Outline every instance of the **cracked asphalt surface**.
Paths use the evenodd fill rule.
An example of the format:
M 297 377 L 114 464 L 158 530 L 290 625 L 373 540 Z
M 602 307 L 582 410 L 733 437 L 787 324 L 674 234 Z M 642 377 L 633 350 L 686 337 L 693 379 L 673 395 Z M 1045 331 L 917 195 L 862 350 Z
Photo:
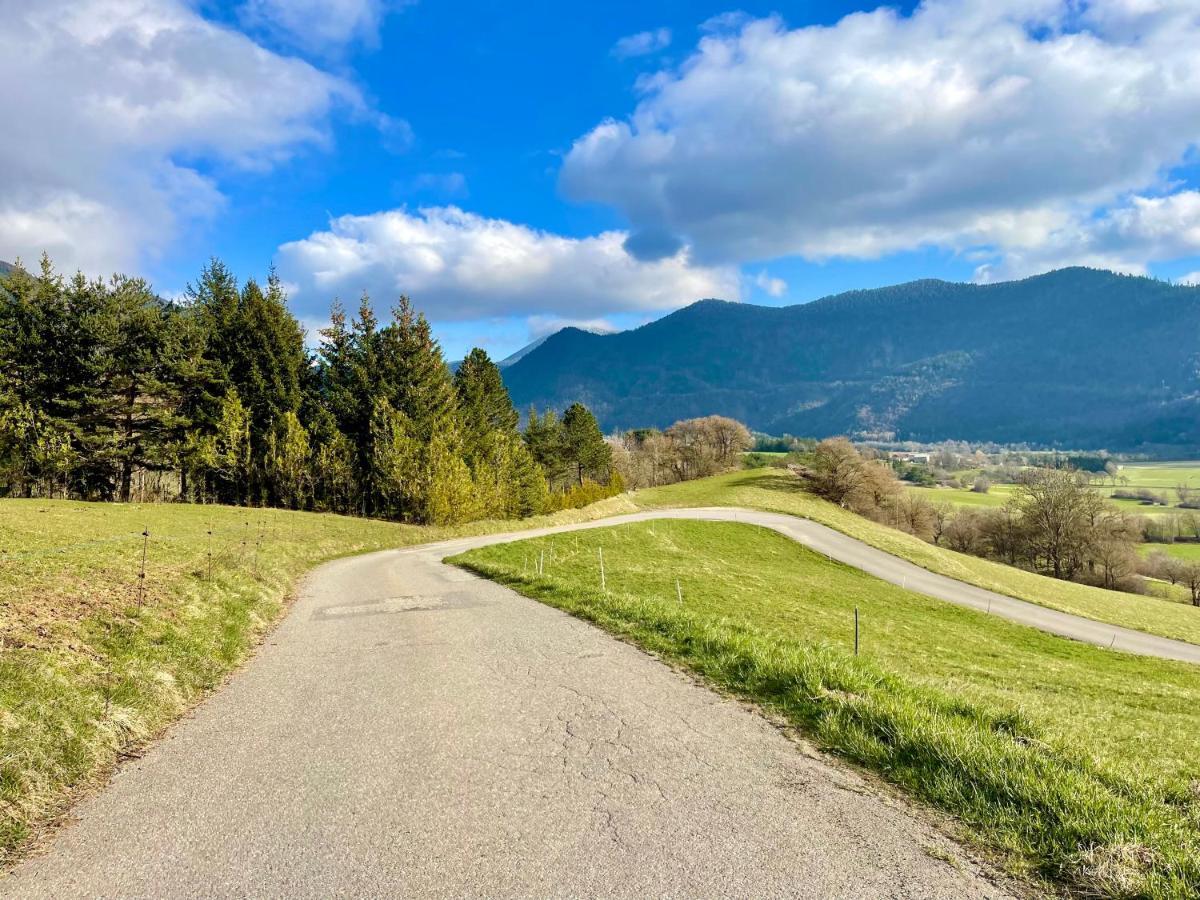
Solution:
M 921 898 L 991 898 L 1011 896 L 1003 885 L 917 815 L 846 768 L 794 743 L 762 717 L 581 621 L 439 562 L 464 548 L 535 533 L 524 532 L 351 558 L 324 565 L 305 580 L 297 604 L 251 662 L 143 756 L 122 768 L 105 789 L 82 803 L 44 851 L 0 881 L 0 894 L 14 897 L 375 896 L 519 896 Z

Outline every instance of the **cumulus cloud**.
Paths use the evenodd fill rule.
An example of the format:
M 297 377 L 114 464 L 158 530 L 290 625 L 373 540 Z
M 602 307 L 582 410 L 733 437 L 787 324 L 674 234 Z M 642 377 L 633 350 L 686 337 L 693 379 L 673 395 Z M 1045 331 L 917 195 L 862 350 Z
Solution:
M 1188 274 L 1179 279 L 1178 283 L 1191 286 L 1200 286 L 1200 271 L 1196 271 Z
M 654 30 L 645 31 L 627 36 L 618 40 L 611 49 L 611 54 L 618 59 L 624 59 L 652 54 L 664 49 L 670 44 L 672 35 L 670 29 L 662 27 Z
M 869 258 L 925 246 L 1033 254 L 1039 244 L 1082 234 L 1096 258 L 1119 259 L 1125 252 L 1112 240 L 1131 228 L 1147 238 L 1134 258 L 1143 262 L 1150 247 L 1159 255 L 1176 240 L 1164 230 L 1152 241 L 1147 204 L 1186 205 L 1168 198 L 1169 176 L 1200 140 L 1200 18 L 1194 0 L 927 0 L 909 16 L 890 8 L 850 15 L 834 25 L 789 29 L 777 18 L 711 23 L 694 53 L 680 65 L 643 80 L 641 99 L 629 119 L 603 121 L 575 142 L 564 162 L 559 182 L 567 197 L 613 205 L 632 223 L 631 246 L 672 246 L 666 236 L 691 246 L 698 261 L 722 264 L 787 256 Z
M 1023 276 L 1066 265 L 1085 265 L 1133 274 L 1146 274 L 1151 263 L 1200 255 L 1200 190 L 1179 190 L 1174 193 L 1157 197 L 1133 196 L 1126 202 L 1089 219 L 1069 220 L 1056 228 L 1048 229 L 1037 243 L 1006 248 L 998 261 L 983 263 L 976 272 L 977 279 L 983 281 Z
M 598 334 L 608 334 L 618 332 L 619 328 L 607 319 L 603 318 L 574 319 L 555 316 L 535 315 L 528 318 L 527 323 L 531 339 L 535 339 L 547 336 L 567 327 L 572 327 Z
M 584 238 L 563 237 L 500 219 L 487 218 L 452 207 L 427 207 L 416 212 L 400 209 L 359 216 L 349 215 L 334 218 L 326 229 L 280 247 L 278 262 L 282 277 L 298 286 L 296 297 L 305 310 L 317 308 L 337 295 L 347 299 L 366 289 L 377 302 L 387 303 L 403 292 L 412 296 L 431 318 L 444 321 L 483 318 L 494 315 L 553 315 L 574 320 L 593 318 L 620 311 L 670 309 L 704 297 L 738 298 L 740 281 L 736 268 L 696 266 L 685 247 L 672 256 L 649 262 L 639 260 L 624 249 L 625 233 L 615 231 Z
M 771 276 L 766 270 L 761 270 L 753 277 L 753 284 L 763 292 L 774 298 L 779 298 L 786 294 L 788 287 L 787 282 L 780 278 Z
M 220 210 L 224 201 L 213 174 L 218 166 L 263 170 L 284 161 L 302 147 L 329 144 L 328 118 L 335 107 L 365 112 L 363 101 L 353 86 L 306 63 L 269 52 L 240 33 L 213 25 L 179 0 L 0 0 L 0 80 L 10 88 L 0 91 L 0 117 L 9 124 L 10 138 L 0 143 L 0 253 L 33 261 L 44 249 L 65 269 L 80 267 L 92 273 L 138 267 L 140 262 L 163 250 L 181 229 Z
M 266 29 L 293 46 L 312 52 L 323 53 L 336 52 L 356 42 L 374 45 L 377 41 L 380 27 L 388 12 L 395 8 L 408 4 L 409 0 L 245 0 L 239 8 L 239 18 L 249 27 Z

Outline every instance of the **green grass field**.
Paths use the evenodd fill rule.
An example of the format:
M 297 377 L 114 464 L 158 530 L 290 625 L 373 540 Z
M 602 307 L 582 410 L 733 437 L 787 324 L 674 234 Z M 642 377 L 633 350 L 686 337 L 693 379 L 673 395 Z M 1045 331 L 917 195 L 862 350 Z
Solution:
M 1011 869 L 1059 882 L 1091 895 L 1183 897 L 1200 893 L 1200 780 L 1194 740 L 1200 732 L 1200 667 L 1130 656 L 1075 643 L 902 590 L 813 553 L 776 533 L 746 525 L 665 520 L 525 541 L 473 551 L 452 560 L 538 599 L 575 613 L 692 669 L 720 686 L 785 715 L 819 744 L 881 774 L 924 800 L 961 818 L 966 833 L 1001 852 Z M 543 548 L 550 563 L 540 578 L 527 571 L 526 559 Z M 861 611 L 863 657 L 852 656 L 854 607 Z M 736 477 L 723 480 L 725 492 L 766 491 L 768 486 L 741 486 Z M 603 546 L 608 592 L 600 592 L 596 550 Z M 691 484 L 692 499 L 713 497 L 713 486 Z
M 995 484 L 985 493 L 977 493 L 968 489 L 940 487 L 907 487 L 909 491 L 933 503 L 947 503 L 957 506 L 982 507 L 1002 507 L 1013 495 L 1016 486 L 1009 484 Z M 1152 516 L 1166 515 L 1180 512 L 1177 506 L 1148 505 L 1135 500 L 1110 497 L 1114 489 L 1108 483 L 1102 484 L 1096 483 L 1093 488 L 1106 497 L 1115 507 L 1130 514 Z M 1175 504 L 1174 491 L 1167 491 L 1168 499 Z M 1122 489 L 1132 490 L 1145 485 L 1137 485 Z
M 1021 599 L 1106 622 L 1200 644 L 1200 610 L 1183 601 L 1182 593 L 1177 592 L 1177 599 L 1133 595 L 1058 580 L 936 546 L 895 529 L 874 522 L 815 497 L 803 490 L 801 481 L 790 473 L 767 469 L 740 472 L 640 491 L 632 497 L 643 508 L 706 506 L 741 506 L 808 517 L 935 572 Z
M 100 504 L 33 500 L 0 500 L 0 868 L 39 826 L 47 822 L 82 788 L 104 776 L 121 754 L 145 742 L 215 686 L 243 659 L 284 609 L 291 587 L 302 573 L 321 562 L 342 555 L 439 539 L 459 534 L 520 527 L 521 523 L 476 523 L 456 529 L 430 529 L 330 515 L 209 506 Z M 569 521 L 632 510 L 628 499 L 614 498 L 588 508 L 525 521 L 528 526 Z M 144 528 L 148 531 L 144 595 L 138 603 Z
M 1119 476 L 1124 476 L 1129 480 L 1128 488 L 1145 488 L 1166 493 L 1174 501 L 1174 488 L 1180 484 L 1186 484 L 1200 492 L 1200 461 L 1188 461 L 1175 461 L 1123 464 L 1120 469 Z
M 1147 543 L 1139 546 L 1139 550 L 1144 556 L 1156 552 L 1162 552 L 1174 557 L 1191 562 L 1200 562 L 1200 543 L 1173 543 L 1167 544 Z

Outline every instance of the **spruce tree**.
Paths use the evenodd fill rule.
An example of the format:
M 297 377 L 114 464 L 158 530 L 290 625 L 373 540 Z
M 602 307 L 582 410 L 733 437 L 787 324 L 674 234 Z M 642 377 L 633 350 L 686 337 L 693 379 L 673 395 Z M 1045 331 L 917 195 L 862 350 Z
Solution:
M 421 513 L 420 507 L 425 493 L 424 489 L 422 447 L 414 437 L 411 422 L 405 414 L 393 408 L 386 398 L 378 397 L 374 404 L 370 426 L 371 437 L 370 480 L 376 495 L 374 502 L 375 511 L 388 516 L 417 520 Z
M 581 486 L 587 478 L 602 482 L 607 481 L 611 464 L 611 449 L 605 441 L 594 416 L 587 407 L 579 403 L 574 403 L 565 412 L 562 419 L 563 442 L 565 450 L 565 457 L 575 480 Z
M 378 379 L 392 405 L 408 417 L 412 425 L 414 438 L 427 445 L 438 433 L 446 438 L 455 453 L 461 452 L 461 423 L 455 389 L 439 346 L 433 338 L 430 326 L 424 316 L 415 312 L 409 299 L 402 296 L 393 310 L 393 320 L 380 334 L 377 368 Z
M 178 377 L 179 346 L 176 321 L 162 302 L 141 279 L 115 277 L 104 291 L 102 304 L 91 320 L 94 351 L 78 417 L 82 453 L 93 474 L 114 485 L 117 498 L 127 502 L 131 499 L 132 475 L 136 468 L 167 469 L 175 462 L 168 452 L 182 398 Z
M 455 372 L 454 381 L 463 423 L 466 458 L 470 464 L 483 455 L 494 433 L 515 434 L 519 418 L 501 376 L 500 370 L 482 349 L 474 347 Z
M 551 490 L 565 489 L 569 480 L 569 474 L 564 431 L 561 422 L 552 410 L 548 410 L 540 418 L 536 409 L 531 407 L 524 437 L 525 442 L 534 460 L 541 466 Z

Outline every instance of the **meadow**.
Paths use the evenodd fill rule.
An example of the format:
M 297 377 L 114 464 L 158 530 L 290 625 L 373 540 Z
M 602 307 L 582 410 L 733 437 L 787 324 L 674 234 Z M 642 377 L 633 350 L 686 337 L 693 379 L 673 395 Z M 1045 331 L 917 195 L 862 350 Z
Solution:
M 903 590 L 832 561 L 768 530 L 735 523 L 659 521 L 547 537 L 478 549 L 449 560 L 593 622 L 786 717 L 812 740 L 957 817 L 963 834 L 995 851 L 1012 872 L 1048 880 L 1087 895 L 1185 897 L 1200 892 L 1200 784 L 1193 740 L 1200 731 L 1200 669 L 1185 664 L 1136 657 L 1079 644 Z M 860 614 L 861 656 L 854 655 L 854 611 Z M 536 576 L 527 560 L 545 552 L 545 573 Z M 603 547 L 607 590 L 600 590 L 598 552 Z
M 641 508 L 713 506 L 740 506 L 807 517 L 937 573 L 1044 606 L 1170 638 L 1200 643 L 1200 610 L 1183 601 L 1179 591 L 1172 595 L 1175 599 L 1128 594 L 1055 579 L 988 560 L 951 551 L 853 513 L 807 493 L 798 477 L 773 468 L 739 472 L 640 491 L 631 496 Z
M 1093 480 L 1093 489 L 1105 496 L 1120 510 L 1140 515 L 1163 515 L 1179 511 L 1175 487 L 1182 484 L 1192 487 L 1200 496 L 1200 461 L 1176 461 L 1159 463 L 1129 463 L 1121 465 L 1116 484 L 1107 475 Z M 993 484 L 987 493 L 977 493 L 968 488 L 910 487 L 911 492 L 932 502 L 944 502 L 959 506 L 973 506 L 986 507 L 1001 506 L 1012 497 L 1015 486 L 1010 484 Z M 1111 497 L 1114 491 L 1136 491 L 1140 489 L 1150 490 L 1168 500 L 1168 506 L 1146 504 L 1136 500 Z M 969 473 L 955 473 L 975 475 L 979 470 L 973 470 Z
M 35 500 L 0 500 L 0 869 L 79 792 L 102 779 L 119 758 L 132 753 L 215 687 L 243 660 L 285 609 L 298 577 L 320 563 L 336 557 L 465 534 L 573 521 L 632 510 L 629 501 L 617 497 L 585 509 L 515 522 L 478 522 L 455 528 L 432 529 L 328 514 L 184 504 L 144 505 Z

